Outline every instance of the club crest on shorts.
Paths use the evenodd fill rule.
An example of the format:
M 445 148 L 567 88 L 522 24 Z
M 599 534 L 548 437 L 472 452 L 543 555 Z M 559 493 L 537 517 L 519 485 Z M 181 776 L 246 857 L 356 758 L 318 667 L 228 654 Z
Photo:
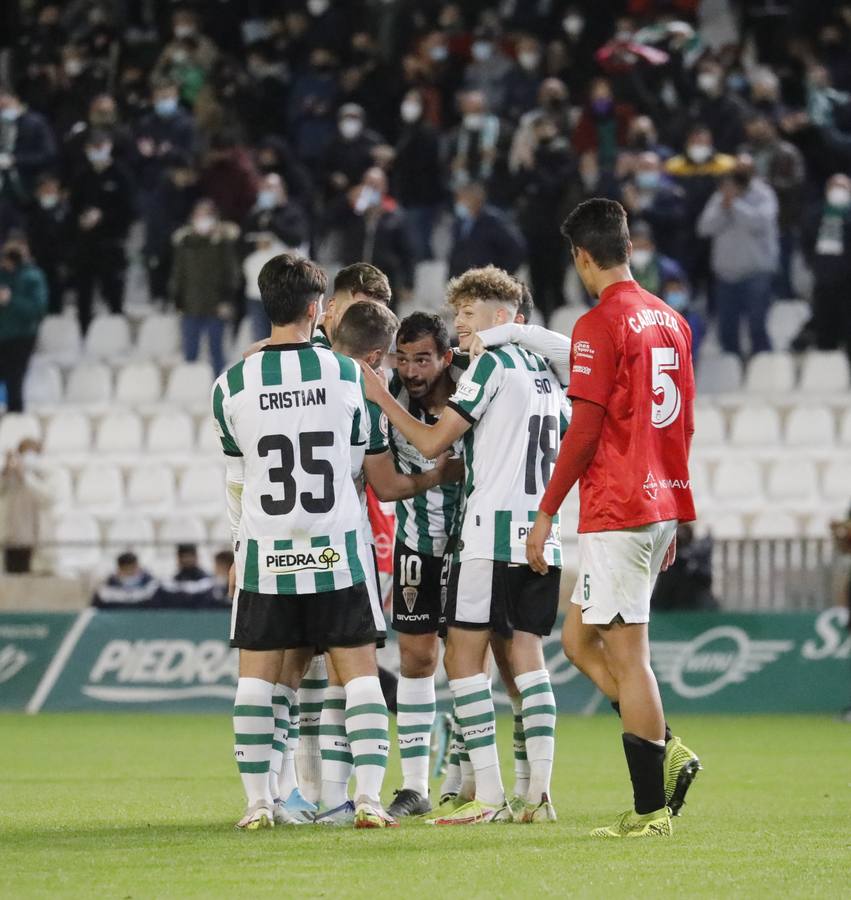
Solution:
M 402 590 L 402 594 L 403 600 L 409 613 L 412 613 L 418 597 L 418 588 L 414 587 L 404 587 Z

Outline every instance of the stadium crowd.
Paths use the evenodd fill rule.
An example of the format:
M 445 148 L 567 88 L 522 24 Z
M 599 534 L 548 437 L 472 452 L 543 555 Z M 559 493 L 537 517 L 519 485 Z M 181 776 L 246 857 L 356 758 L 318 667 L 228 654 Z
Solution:
M 812 315 L 794 347 L 848 348 L 851 318 L 838 290 L 851 273 L 851 74 L 851 4 L 736 3 L 708 22 L 695 0 L 441 2 L 307 0 L 282 4 L 225 0 L 214 5 L 159 2 L 10 4 L 0 105 L 0 380 L 6 381 L 9 410 L 21 409 L 21 383 L 42 316 L 73 300 L 84 332 L 92 318 L 96 291 L 112 312 L 121 312 L 127 277 L 127 237 L 134 222 L 141 222 L 150 299 L 182 313 L 183 354 L 192 361 L 206 335 L 215 370 L 222 369 L 224 332 L 247 312 L 259 336 L 269 331 L 256 292 L 256 272 L 271 255 L 292 248 L 342 262 L 369 260 L 389 274 L 396 301 L 411 297 L 416 263 L 435 256 L 435 228 L 451 213 L 449 275 L 490 262 L 512 271 L 525 264 L 536 303 L 545 319 L 565 301 L 566 248 L 557 226 L 576 202 L 595 194 L 619 199 L 628 210 L 637 244 L 633 264 L 639 282 L 688 316 L 697 335 L 716 316 L 722 350 L 746 354 L 771 348 L 764 322 L 772 300 L 795 296 L 793 261 L 802 257 L 813 274 Z M 724 35 L 725 14 L 739 21 L 741 40 Z M 750 347 L 739 347 L 739 319 L 747 321 Z

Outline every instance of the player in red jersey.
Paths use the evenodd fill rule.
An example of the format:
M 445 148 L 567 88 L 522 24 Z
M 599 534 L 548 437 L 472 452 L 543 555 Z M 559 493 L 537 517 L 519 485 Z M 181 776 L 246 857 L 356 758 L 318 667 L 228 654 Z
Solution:
M 561 228 L 571 245 L 575 267 L 585 287 L 600 303 L 577 321 L 573 334 L 569 395 L 573 403 L 572 420 L 527 543 L 527 561 L 538 573 L 547 571 L 542 551 L 554 516 L 577 479 L 580 483 L 579 576 L 562 636 L 566 654 L 609 698 L 623 720 L 623 744 L 633 786 L 634 806 L 610 826 L 593 830 L 592 835 L 616 837 L 671 834 L 671 812 L 677 813 L 701 763 L 671 732 L 665 722 L 658 686 L 650 664 L 648 629 L 651 591 L 659 571 L 674 562 L 676 524 L 695 519 L 688 469 L 688 458 L 693 431 L 694 378 L 691 361 L 691 334 L 685 319 L 633 280 L 628 263 L 631 250 L 625 209 L 615 201 L 596 198 L 579 204 Z

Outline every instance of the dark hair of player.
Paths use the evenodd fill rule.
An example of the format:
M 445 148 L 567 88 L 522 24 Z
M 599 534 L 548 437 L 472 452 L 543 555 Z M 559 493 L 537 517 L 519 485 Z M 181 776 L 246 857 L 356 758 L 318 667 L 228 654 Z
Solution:
M 433 338 L 438 355 L 442 357 L 450 348 L 450 339 L 447 327 L 443 320 L 439 315 L 422 312 L 414 312 L 402 320 L 396 336 L 396 345 L 413 342 L 429 335 Z
M 520 279 L 516 279 L 522 290 L 522 297 L 517 310 L 518 315 L 522 315 L 526 324 L 529 324 L 531 315 L 534 309 L 534 301 L 530 290 L 527 284 Z
M 562 225 L 561 232 L 569 240 L 574 252 L 584 249 L 601 269 L 609 269 L 627 262 L 629 255 L 629 232 L 627 224 L 627 213 L 620 203 L 606 198 L 592 198 L 577 205 Z
M 302 319 L 306 316 L 309 304 L 321 298 L 327 288 L 327 277 L 319 266 L 307 259 L 293 254 L 280 254 L 267 262 L 259 273 L 258 284 L 265 313 L 273 325 L 283 326 Z
M 333 287 L 334 292 L 346 290 L 353 295 L 359 293 L 364 294 L 374 301 L 389 305 L 391 298 L 391 288 L 387 277 L 380 269 L 366 262 L 357 262 L 339 270 L 334 280 Z
M 354 358 L 361 358 L 378 348 L 386 353 L 399 326 L 399 321 L 395 314 L 387 307 L 371 301 L 360 301 L 353 304 L 347 309 L 336 328 L 334 338 L 334 346 Z

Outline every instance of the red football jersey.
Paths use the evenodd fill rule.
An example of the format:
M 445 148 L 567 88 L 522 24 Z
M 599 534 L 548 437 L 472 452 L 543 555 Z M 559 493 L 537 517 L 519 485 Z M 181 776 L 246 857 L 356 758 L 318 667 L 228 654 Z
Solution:
M 596 454 L 580 481 L 579 532 L 616 530 L 667 520 L 692 521 L 695 515 L 688 470 L 688 452 L 693 423 L 694 382 L 690 329 L 684 318 L 632 280 L 609 285 L 601 294 L 599 304 L 578 320 L 573 331 L 569 397 L 593 402 L 607 409 Z

